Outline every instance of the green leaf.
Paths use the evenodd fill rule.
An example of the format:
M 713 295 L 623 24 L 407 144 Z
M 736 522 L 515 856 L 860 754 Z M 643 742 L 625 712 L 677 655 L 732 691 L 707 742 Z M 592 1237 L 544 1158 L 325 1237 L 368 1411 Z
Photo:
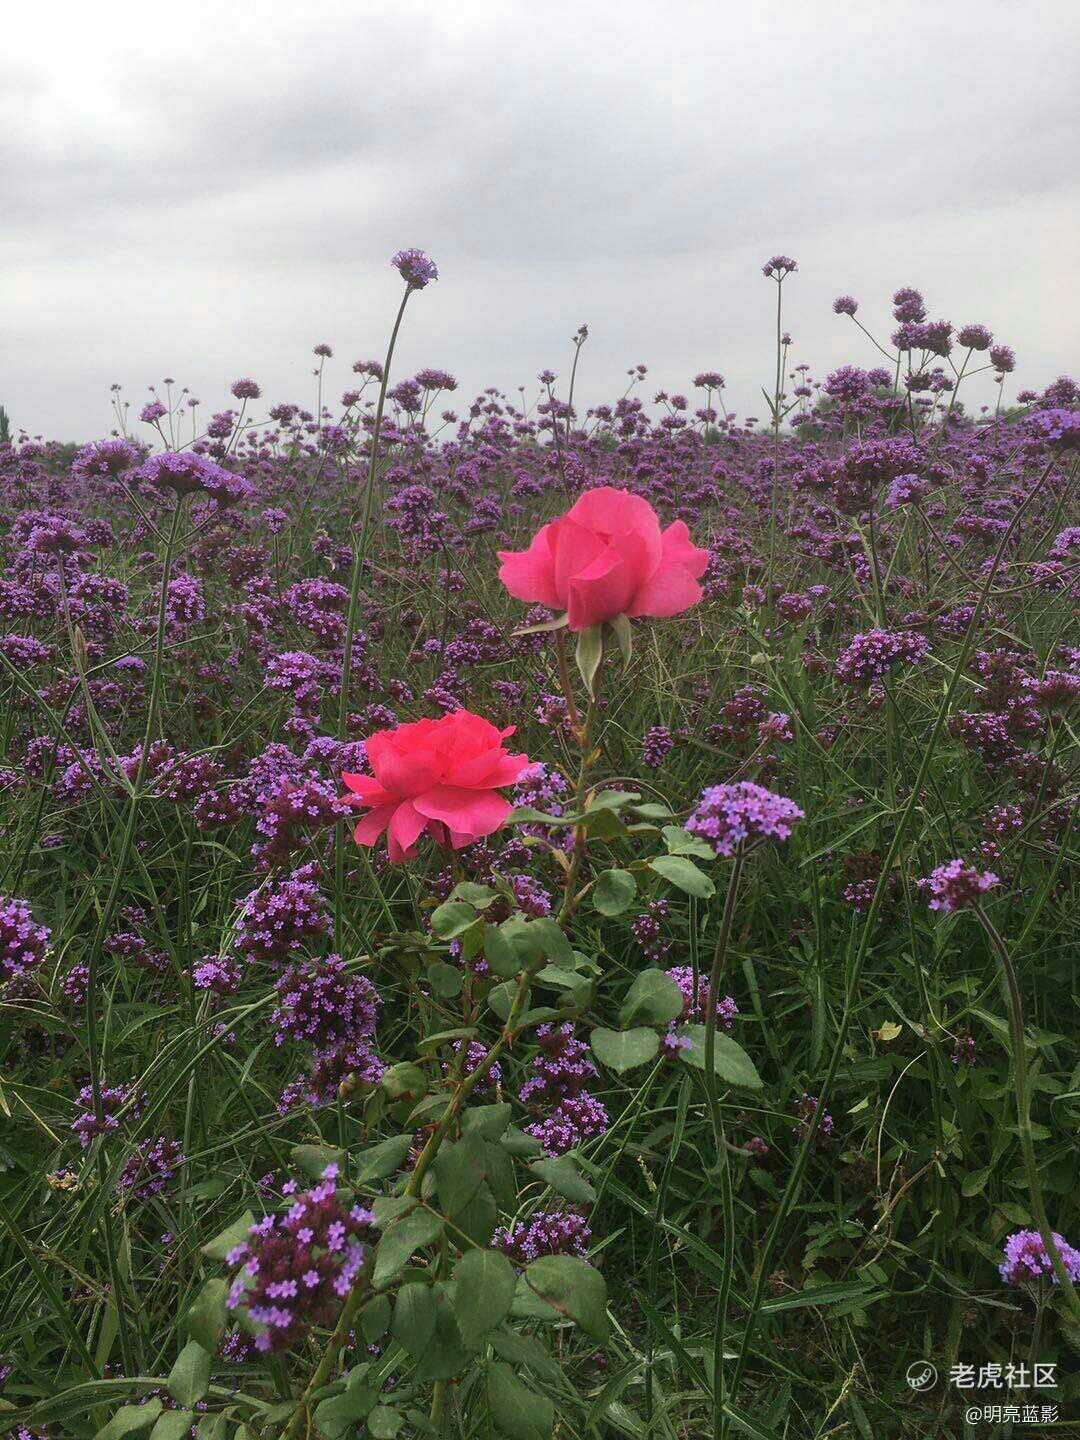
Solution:
M 291 1148 L 290 1156 L 294 1164 L 306 1174 L 316 1179 L 321 1179 L 327 1167 L 331 1164 L 340 1164 L 343 1157 L 343 1151 L 330 1146 L 313 1144 L 299 1144 Z
M 510 1329 L 504 1329 L 493 1332 L 487 1340 L 497 1354 L 517 1368 L 527 1365 L 538 1375 L 557 1385 L 564 1374 L 562 1368 L 544 1344 L 537 1337 L 524 1335 Z
M 596 679 L 603 657 L 603 639 L 602 626 L 596 625 L 585 629 L 579 632 L 575 656 L 576 664 L 585 686 L 587 692 L 591 698 L 595 698 L 595 687 Z
M 463 1342 L 468 1346 L 477 1347 L 485 1334 L 501 1323 L 510 1310 L 516 1287 L 516 1276 L 513 1266 L 503 1253 L 489 1249 L 473 1249 L 466 1252 L 455 1268 L 454 1310 Z
M 985 1187 L 990 1175 L 990 1167 L 984 1167 L 965 1176 L 961 1183 L 961 1192 L 964 1197 L 970 1198 L 980 1193 Z
M 318 1435 L 326 1440 L 338 1440 L 347 1435 L 357 1422 L 365 1419 L 378 1402 L 379 1394 L 375 1387 L 362 1385 L 320 1401 L 314 1412 L 315 1428 Z
M 461 969 L 442 961 L 437 961 L 429 966 L 426 973 L 433 990 L 440 996 L 447 999 L 453 999 L 460 993 L 464 984 L 464 974 Z
M 201 1247 L 201 1253 L 212 1260 L 225 1261 L 230 1251 L 247 1239 L 250 1229 L 254 1222 L 254 1213 L 248 1210 L 205 1245 Z
M 627 993 L 620 1010 L 620 1024 L 625 1027 L 638 1020 L 657 1025 L 663 1025 L 681 1016 L 685 1002 L 685 998 L 675 981 L 661 969 L 652 968 L 639 972 Z
M 528 926 L 531 936 L 537 942 L 541 955 L 564 967 L 572 967 L 574 963 L 573 950 L 564 932 L 551 918 L 545 916 L 534 920 Z
M 427 1079 L 425 1074 L 414 1062 L 402 1061 L 388 1067 L 384 1072 L 379 1083 L 381 1087 L 392 1100 L 409 1099 L 419 1099 L 427 1093 Z
M 181 1405 L 192 1406 L 204 1397 L 209 1386 L 211 1370 L 211 1354 L 195 1340 L 191 1340 L 184 1346 L 166 1381 L 170 1395 Z
M 150 1440 L 181 1440 L 188 1435 L 195 1418 L 194 1411 L 188 1408 L 165 1411 L 158 1418 L 151 1433 Z
M 443 939 L 457 938 L 477 920 L 477 912 L 473 906 L 463 901 L 447 901 L 435 909 L 431 916 L 431 927 L 434 934 Z
M 433 1162 L 440 1208 L 448 1218 L 458 1214 L 470 1201 L 483 1180 L 485 1172 L 485 1155 L 481 1138 L 473 1135 L 455 1143 L 443 1144 Z
M 397 1409 L 391 1406 L 379 1405 L 368 1414 L 367 1421 L 368 1431 L 374 1440 L 392 1440 L 398 1433 L 403 1423 L 403 1417 Z
M 514 630 L 511 634 L 516 637 L 532 634 L 549 632 L 564 628 L 568 625 L 568 613 L 564 613 L 551 620 Z
M 372 1181 L 385 1178 L 399 1169 L 409 1153 L 412 1143 L 412 1135 L 398 1135 L 381 1142 L 361 1152 L 355 1163 L 353 1172 L 356 1180 L 360 1183 L 368 1183 Z
M 632 657 L 633 647 L 632 627 L 629 618 L 624 614 L 620 614 L 609 622 L 624 659 L 623 672 L 628 668 Z
M 670 807 L 665 804 L 654 802 L 648 802 L 631 806 L 631 808 L 636 815 L 648 820 L 659 820 L 671 818 L 672 814 Z
M 411 1282 L 400 1287 L 394 1307 L 392 1330 L 393 1336 L 413 1358 L 419 1358 L 427 1348 L 434 1334 L 436 1321 L 436 1306 L 431 1286 L 423 1282 Z
M 554 1426 L 554 1408 L 551 1401 L 533 1391 L 521 1382 L 509 1366 L 499 1361 L 492 1361 L 487 1368 L 487 1392 L 490 1415 L 498 1431 L 509 1440 L 549 1440 Z
M 554 1190 L 574 1203 L 591 1204 L 597 1199 L 595 1188 L 580 1172 L 569 1156 L 564 1155 L 553 1159 L 541 1159 L 530 1164 L 529 1169 Z
M 715 1073 L 728 1084 L 756 1090 L 762 1088 L 762 1081 L 750 1057 L 730 1036 L 718 1031 L 715 1035 L 714 1064 Z M 690 1048 L 678 1050 L 678 1057 L 685 1063 L 699 1070 L 705 1070 L 705 1027 L 701 1025 L 690 1025 L 681 1028 L 678 1033 L 692 1040 Z
M 690 860 L 682 856 L 669 856 L 657 856 L 649 862 L 649 868 L 687 894 L 704 899 L 710 898 L 715 892 L 715 886 L 711 878 L 706 875 Z
M 692 834 L 680 826 L 667 825 L 662 828 L 662 833 L 668 852 L 674 854 L 694 855 L 707 860 L 715 860 L 715 851 L 703 838 Z
M 369 1345 L 378 1342 L 386 1333 L 391 1323 L 392 1307 L 389 1297 L 385 1295 L 380 1295 L 373 1298 L 363 1309 L 360 1320 L 360 1328 L 364 1339 Z
M 660 1040 L 655 1030 L 643 1028 L 620 1031 L 597 1028 L 590 1034 L 590 1044 L 594 1053 L 607 1067 L 620 1074 L 646 1063 L 655 1057 L 659 1049 Z
M 226 1323 L 226 1298 L 230 1287 L 228 1281 L 222 1278 L 213 1278 L 206 1281 L 186 1313 L 184 1319 L 184 1328 L 189 1338 L 197 1342 L 211 1354 L 215 1352 Z
M 622 869 L 610 869 L 601 873 L 597 878 L 592 893 L 592 904 L 599 913 L 608 916 L 615 916 L 625 911 L 632 902 L 637 892 L 636 881 L 631 873 Z
M 504 979 L 515 977 L 522 968 L 523 960 L 500 929 L 489 924 L 485 927 L 483 937 L 483 953 L 493 973 Z
M 491 887 L 470 881 L 462 881 L 455 886 L 448 899 L 453 901 L 460 900 L 479 910 L 487 908 L 498 896 L 498 892 Z
M 203 1414 L 195 1427 L 196 1440 L 224 1440 L 225 1432 L 229 1422 L 229 1418 L 224 1411 L 211 1414 Z
M 383 1235 L 375 1249 L 375 1261 L 372 1284 L 377 1289 L 384 1289 L 403 1270 L 415 1251 L 434 1242 L 444 1228 L 442 1218 L 425 1210 L 415 1210 L 391 1226 Z
M 569 1256 L 546 1256 L 534 1261 L 527 1267 L 524 1277 L 529 1288 L 547 1304 L 576 1323 L 585 1332 L 602 1344 L 606 1342 L 609 1328 L 606 1310 L 606 1284 L 600 1272 L 583 1260 Z
M 94 1440 L 121 1440 L 125 1437 L 150 1428 L 163 1410 L 162 1401 L 155 1396 L 141 1405 L 125 1404 L 119 1409 L 106 1425 L 97 1432 Z
M 506 1102 L 473 1107 L 465 1111 L 462 1117 L 462 1130 L 465 1135 L 477 1134 L 484 1140 L 498 1140 L 508 1128 L 512 1115 L 512 1106 Z
M 420 1381 L 427 1381 L 450 1379 L 461 1371 L 473 1357 L 463 1344 L 455 1315 L 445 1285 L 436 1285 L 436 1327 L 432 1342 L 417 1365 L 415 1374 Z

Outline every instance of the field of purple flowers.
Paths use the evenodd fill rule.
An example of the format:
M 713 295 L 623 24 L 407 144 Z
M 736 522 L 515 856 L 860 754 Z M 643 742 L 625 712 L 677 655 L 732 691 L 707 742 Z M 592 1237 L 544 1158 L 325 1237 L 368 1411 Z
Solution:
M 76 447 L 18 436 L 0 444 L 0 1054 L 0 1427 L 24 1437 L 281 1440 L 320 1436 L 691 1439 L 972 1435 L 964 1404 L 993 1388 L 1002 1435 L 1068 1418 L 1080 1385 L 1076 928 L 1077 474 L 1080 386 L 1065 378 L 993 408 L 964 404 L 970 377 L 986 370 L 1004 394 L 1017 360 L 983 325 L 935 321 L 912 288 L 893 295 L 894 333 L 873 336 L 848 295 L 833 306 L 862 360 L 815 380 L 782 329 L 796 262 L 778 255 L 764 265 L 763 322 L 777 331 L 761 421 L 730 415 L 720 373 L 696 375 L 692 398 L 648 390 L 644 365 L 612 403 L 585 410 L 573 401 L 585 326 L 530 406 L 492 390 L 455 409 L 449 373 L 395 374 L 395 339 L 438 272 L 422 251 L 400 252 L 400 304 L 385 358 L 355 362 L 339 402 L 341 359 L 317 345 L 313 402 L 273 403 L 246 377 L 212 416 L 169 379 L 134 414 L 117 390 L 113 437 Z M 908 1382 L 928 1362 L 937 1384 Z

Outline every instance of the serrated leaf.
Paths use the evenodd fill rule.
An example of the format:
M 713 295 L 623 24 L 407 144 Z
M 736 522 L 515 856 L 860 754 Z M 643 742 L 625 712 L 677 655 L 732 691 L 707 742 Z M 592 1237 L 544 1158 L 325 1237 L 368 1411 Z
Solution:
M 453 999 L 461 992 L 465 979 L 463 971 L 455 966 L 442 961 L 436 961 L 429 966 L 426 973 L 432 989 L 442 998 Z
M 425 1210 L 416 1210 L 396 1222 L 383 1235 L 375 1248 L 375 1262 L 372 1282 L 375 1289 L 383 1289 L 400 1273 L 417 1250 L 434 1242 L 442 1231 L 444 1222 L 441 1217 Z
M 517 975 L 522 968 L 522 959 L 516 950 L 507 939 L 500 928 L 488 924 L 483 931 L 483 950 L 484 956 L 492 972 L 503 979 L 509 979 Z
M 698 898 L 706 899 L 715 894 L 715 885 L 711 878 L 703 873 L 692 861 L 682 856 L 669 855 L 656 857 L 648 862 L 650 869 L 684 892 Z
M 455 886 L 448 899 L 454 901 L 460 900 L 479 910 L 487 908 L 498 896 L 498 892 L 489 886 L 470 881 L 462 881 Z
M 215 1352 L 226 1323 L 226 1299 L 229 1288 L 228 1280 L 216 1277 L 206 1281 L 186 1313 L 184 1319 L 184 1328 L 189 1338 L 196 1341 L 211 1354 Z
M 595 1189 L 583 1175 L 570 1157 L 565 1155 L 555 1158 L 546 1158 L 531 1163 L 529 1169 L 554 1190 L 572 1202 L 582 1204 L 592 1204 L 597 1198 Z
M 663 1025 L 682 1016 L 686 998 L 673 978 L 657 967 L 641 971 L 632 983 L 620 1009 L 620 1024 L 625 1027 L 642 1020 L 650 1024 Z
M 360 1328 L 364 1339 L 369 1345 L 378 1342 L 386 1333 L 390 1326 L 392 1315 L 392 1303 L 387 1295 L 379 1295 L 370 1300 L 361 1313 Z
M 400 1287 L 394 1306 L 392 1329 L 393 1338 L 414 1358 L 419 1358 L 427 1348 L 434 1334 L 436 1319 L 436 1306 L 431 1286 L 422 1282 L 411 1282 Z
M 442 1145 L 434 1162 L 434 1168 L 439 1205 L 445 1215 L 452 1217 L 459 1213 L 470 1201 L 483 1180 L 485 1172 L 485 1152 L 479 1136 L 465 1137 L 458 1142 Z
M 554 1426 L 554 1408 L 551 1401 L 533 1391 L 519 1380 L 512 1369 L 501 1361 L 492 1361 L 487 1368 L 487 1393 L 489 1412 L 498 1432 L 508 1440 L 549 1440 Z
M 514 1296 L 517 1282 L 514 1268 L 506 1256 L 498 1251 L 487 1249 L 473 1249 L 466 1252 L 455 1268 L 454 1308 L 463 1342 L 475 1348 L 486 1333 L 499 1325 L 509 1312 Z
M 547 1304 L 576 1323 L 583 1330 L 601 1344 L 606 1343 L 609 1328 L 606 1310 L 607 1297 L 606 1284 L 600 1272 L 583 1260 L 570 1256 L 546 1256 L 532 1262 L 525 1271 L 525 1280 L 530 1289 Z
M 254 1213 L 248 1210 L 201 1248 L 201 1253 L 211 1259 L 225 1262 L 229 1253 L 238 1245 L 247 1240 L 250 1229 L 254 1222 Z
M 193 1406 L 204 1397 L 209 1386 L 212 1360 L 211 1354 L 195 1340 L 191 1340 L 184 1346 L 167 1379 L 167 1387 L 170 1394 L 181 1406 Z
M 403 1418 L 401 1414 L 395 1407 L 384 1405 L 378 1405 L 370 1412 L 367 1418 L 368 1431 L 374 1440 L 392 1440 L 399 1432 L 403 1423 Z
M 497 1140 L 503 1135 L 510 1123 L 513 1111 L 510 1103 L 502 1102 L 468 1108 L 462 1116 L 462 1130 L 465 1135 L 476 1134 L 486 1140 Z
M 607 916 L 614 916 L 624 912 L 631 904 L 637 892 L 637 886 L 633 875 L 628 871 L 621 869 L 610 869 L 601 873 L 597 878 L 592 891 L 592 905 L 600 913 Z
M 692 834 L 680 826 L 667 825 L 662 827 L 662 834 L 668 852 L 672 854 L 694 855 L 707 860 L 715 859 L 715 851 L 702 837 Z
M 752 1061 L 744 1049 L 728 1035 L 717 1030 L 714 1037 L 714 1069 L 716 1074 L 727 1083 L 757 1090 L 762 1088 L 762 1081 Z M 680 1028 L 678 1034 L 691 1040 L 690 1048 L 682 1048 L 677 1052 L 680 1060 L 696 1069 L 705 1070 L 705 1027 L 701 1025 L 691 1025 Z
M 398 1135 L 390 1138 L 366 1149 L 357 1158 L 354 1165 L 353 1173 L 358 1183 L 368 1183 L 375 1180 L 385 1178 L 401 1167 L 412 1145 L 412 1135 Z
M 601 1062 L 618 1074 L 624 1073 L 653 1059 L 659 1050 L 660 1040 L 655 1030 L 643 1028 L 620 1031 L 597 1028 L 590 1033 L 590 1045 L 594 1053 Z
M 462 901 L 446 901 L 433 911 L 430 921 L 433 933 L 441 939 L 450 939 L 455 938 L 471 926 L 477 920 L 477 911 L 472 905 Z
M 314 1179 L 321 1179 L 329 1165 L 342 1163 L 343 1152 L 339 1149 L 325 1145 L 309 1144 L 299 1144 L 291 1148 L 290 1156 L 295 1166 Z

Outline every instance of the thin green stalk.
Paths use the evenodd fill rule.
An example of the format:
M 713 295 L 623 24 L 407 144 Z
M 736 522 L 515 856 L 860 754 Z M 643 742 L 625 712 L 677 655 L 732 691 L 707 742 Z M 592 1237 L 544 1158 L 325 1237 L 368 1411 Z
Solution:
M 826 1073 L 819 1089 L 818 1104 L 808 1123 L 790 1175 L 758 1259 L 758 1273 L 732 1385 L 732 1395 L 736 1396 L 749 1356 L 765 1295 L 771 1263 L 781 1233 L 801 1189 L 815 1135 L 837 1075 L 855 1007 L 855 1001 L 862 972 L 876 927 L 888 880 L 922 796 L 929 770 L 967 663 L 990 594 L 1006 550 L 1021 519 L 1040 492 L 1047 475 L 1056 462 L 1055 455 L 1016 510 L 997 547 L 982 586 L 944 696 L 931 731 L 910 794 L 898 822 L 881 869 L 848 974 L 842 1016 Z
M 726 892 L 720 926 L 705 995 L 706 1011 L 704 1042 L 704 1082 L 708 1103 L 720 1176 L 720 1188 L 724 1227 L 724 1273 L 717 1299 L 713 1353 L 713 1430 L 720 1440 L 724 1440 L 728 1432 L 728 1421 L 724 1411 L 726 1392 L 723 1366 L 727 1313 L 735 1255 L 735 1223 L 730 1162 L 718 1092 L 715 1068 L 716 1004 L 730 938 L 738 889 L 745 860 L 745 852 L 741 849 L 736 852 Z
M 100 960 L 125 877 L 133 843 L 138 811 L 142 795 L 148 754 L 157 727 L 162 678 L 168 592 L 183 512 L 182 498 L 177 497 L 168 535 L 159 596 L 154 657 L 146 723 L 140 755 L 127 806 L 119 853 L 112 880 L 87 957 L 87 981 L 85 1017 L 93 1110 L 98 1127 L 104 1125 L 101 1086 L 101 1049 L 97 1026 L 98 974 Z M 96 1160 L 101 1199 L 102 1231 L 118 1318 L 118 1332 L 125 1371 L 133 1369 L 133 1357 L 112 1225 L 112 1217 L 108 1194 L 108 1167 L 104 1147 L 99 1143 Z
M 342 670 L 337 729 L 337 738 L 342 741 L 346 738 L 352 657 L 359 612 L 359 596 L 370 531 L 370 519 L 377 475 L 379 438 L 394 350 L 407 303 L 414 287 L 406 284 L 389 340 L 372 431 L 366 492 L 359 536 L 351 535 L 353 555 L 343 646 Z M 344 837 L 339 829 L 335 858 L 335 928 L 340 930 L 344 901 Z
M 989 941 L 1000 966 L 1009 1020 L 1018 1129 L 1030 1202 L 1036 1224 L 1054 1271 L 1075 1321 L 1080 1321 L 1080 1299 L 1063 1262 L 1048 1222 L 1033 1144 L 1023 1010 L 1017 975 L 1007 946 L 982 907 L 976 903 L 972 908 Z

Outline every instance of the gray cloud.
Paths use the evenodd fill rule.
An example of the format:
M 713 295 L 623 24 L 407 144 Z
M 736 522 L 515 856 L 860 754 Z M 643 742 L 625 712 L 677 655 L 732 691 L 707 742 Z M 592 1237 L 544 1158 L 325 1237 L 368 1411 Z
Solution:
M 0 307 L 0 402 L 29 430 L 80 438 L 108 430 L 107 385 L 121 379 L 134 400 L 168 372 L 216 406 L 237 373 L 255 374 L 273 397 L 309 399 L 312 343 L 335 345 L 330 395 L 347 386 L 347 360 L 381 352 L 398 291 L 386 257 L 402 244 L 420 244 L 438 259 L 443 279 L 413 301 L 399 357 L 404 370 L 432 362 L 456 372 L 467 395 L 490 382 L 512 392 L 545 365 L 565 369 L 569 335 L 583 319 L 591 328 L 580 392 L 587 403 L 617 394 L 630 363 L 649 362 L 649 384 L 683 389 L 698 368 L 722 368 L 736 409 L 753 411 L 769 365 L 771 289 L 760 276 L 760 261 L 777 249 L 798 256 L 801 270 L 786 289 L 798 354 L 819 375 L 846 359 L 872 360 L 868 345 L 829 308 L 841 290 L 858 294 L 879 333 L 888 333 L 888 293 L 900 283 L 923 287 L 936 314 L 988 323 L 1020 353 L 1019 383 L 1039 385 L 1076 362 L 1076 82 L 1080 9 L 1062 0 L 1016 7 L 1005 0 L 962 0 L 952 5 L 726 3 L 457 4 L 326 1 L 311 9 L 269 0 L 239 8 L 195 3 L 165 20 L 126 0 L 94 9 L 47 3 L 9 19 L 0 71 Z

